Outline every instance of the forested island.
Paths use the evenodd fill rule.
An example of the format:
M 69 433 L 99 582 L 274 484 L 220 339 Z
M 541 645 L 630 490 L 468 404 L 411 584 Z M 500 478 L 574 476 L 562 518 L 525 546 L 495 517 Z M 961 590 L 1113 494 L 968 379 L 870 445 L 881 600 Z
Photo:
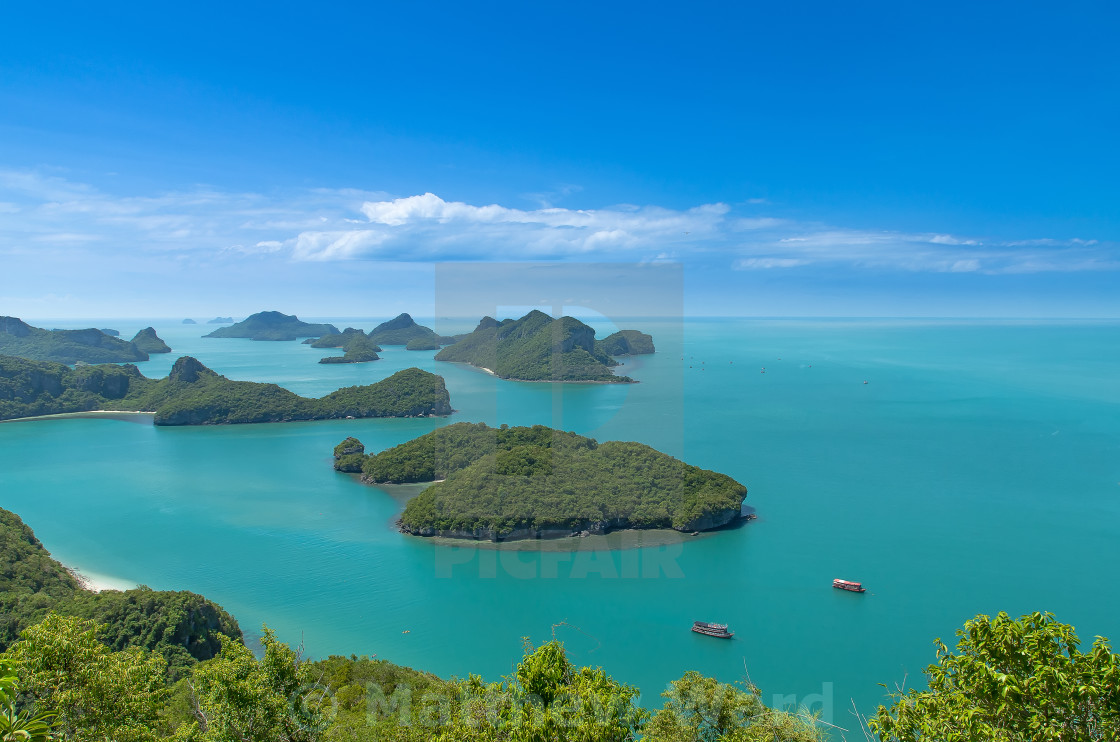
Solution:
M 610 356 L 653 352 L 652 337 L 634 331 L 623 331 L 600 341 L 596 341 L 594 329 L 579 320 L 567 316 L 555 319 L 537 309 L 517 320 L 505 319 L 500 322 L 490 317 L 484 317 L 474 331 L 458 338 L 456 343 L 444 348 L 435 356 L 435 360 L 466 363 L 487 370 L 504 379 L 530 381 L 563 381 L 620 383 L 633 382 L 630 377 L 616 375 L 611 369 L 619 364 Z
M 146 378 L 134 365 L 88 365 L 70 369 L 67 365 L 0 356 L 0 420 L 55 414 L 100 410 L 155 412 L 154 421 L 156 425 L 189 425 L 299 421 L 345 418 L 434 416 L 451 414 L 452 409 L 443 377 L 415 368 L 402 370 L 375 384 L 342 388 L 319 399 L 304 398 L 275 384 L 231 380 L 211 370 L 192 357 L 178 358 L 168 377 L 159 380 Z
M 309 323 L 303 322 L 294 315 L 287 315 L 274 311 L 265 311 L 254 314 L 242 321 L 229 326 L 219 328 L 203 336 L 210 338 L 246 338 L 259 341 L 290 341 L 298 338 L 317 337 L 330 333 L 337 334 L 338 330 L 334 325 Z
M 207 324 L 233 324 L 235 320 L 231 317 L 223 317 L 219 316 L 212 319 L 207 322 Z
M 599 351 L 609 356 L 624 356 L 650 354 L 656 353 L 651 335 L 635 330 L 620 330 L 601 340 L 596 340 L 596 346 Z
M 173 349 L 165 343 L 157 334 L 154 328 L 149 326 L 141 330 L 135 335 L 131 341 L 137 348 L 146 353 L 151 354 L 170 353 Z
M 320 359 L 319 363 L 327 364 L 348 363 L 358 363 L 379 360 L 378 354 L 382 349 L 377 345 L 360 329 L 348 327 L 340 333 L 333 333 L 325 335 L 317 339 L 308 339 L 303 342 L 314 348 L 341 348 L 345 351 L 343 356 L 328 356 Z
M 49 330 L 33 327 L 14 317 L 0 317 L 0 354 L 41 361 L 50 361 L 67 364 L 86 363 L 123 363 L 149 360 L 149 354 L 134 342 L 127 342 L 95 328 L 75 330 Z M 140 338 L 146 343 L 148 338 Z
M 621 528 L 699 531 L 721 527 L 739 518 L 747 488 L 725 475 L 694 467 L 637 442 L 604 442 L 543 426 L 492 428 L 484 424 L 458 423 L 441 428 L 378 454 L 366 455 L 360 441 L 350 437 L 334 448 L 336 470 L 360 474 L 365 483 L 436 482 L 407 504 L 400 520 L 400 530 L 414 535 L 451 537 L 493 541 L 602 533 Z
M 430 328 L 417 324 L 408 313 L 403 313 L 388 321 L 380 324 L 369 332 L 370 341 L 382 345 L 405 345 L 407 349 L 413 350 L 437 348 L 441 345 L 455 342 L 455 338 L 441 337 Z

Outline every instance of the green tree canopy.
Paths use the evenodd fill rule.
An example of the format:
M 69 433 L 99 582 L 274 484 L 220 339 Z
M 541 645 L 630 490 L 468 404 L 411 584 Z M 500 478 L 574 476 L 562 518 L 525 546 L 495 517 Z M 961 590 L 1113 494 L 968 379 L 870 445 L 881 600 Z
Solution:
M 98 626 L 92 621 L 50 614 L 43 622 L 25 630 L 21 638 L 2 657 L 17 666 L 21 696 L 39 711 L 57 715 L 57 724 L 65 739 L 84 740 L 112 740 L 116 742 L 156 742 L 161 736 L 160 710 L 168 692 L 165 687 L 166 663 L 160 655 L 135 647 L 114 653 L 98 639 Z
M 663 708 L 659 710 L 645 729 L 644 742 L 821 742 L 829 737 L 818 725 L 814 717 L 767 707 L 759 699 L 757 689 L 752 686 L 741 688 L 689 671 L 680 679 L 671 683 L 670 688 L 661 695 L 667 699 Z
M 981 614 L 957 631 L 958 641 L 955 653 L 937 639 L 937 663 L 926 668 L 929 690 L 894 694 L 891 707 L 880 707 L 870 726 L 884 742 L 971 742 L 978 740 L 1008 742 L 1114 742 L 1120 738 L 1120 656 L 1113 653 L 1106 639 L 1098 636 L 1089 651 L 1083 653 L 1073 627 L 1057 621 L 1052 614 L 1035 612 L 1013 620 L 1003 611 L 994 618 Z

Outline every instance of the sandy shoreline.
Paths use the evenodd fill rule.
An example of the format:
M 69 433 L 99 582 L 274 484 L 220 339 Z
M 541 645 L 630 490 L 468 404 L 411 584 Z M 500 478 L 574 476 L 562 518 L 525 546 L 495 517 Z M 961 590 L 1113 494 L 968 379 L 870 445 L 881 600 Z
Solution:
M 154 422 L 155 412 L 132 411 L 94 410 L 90 411 L 63 413 L 10 419 L 0 421 L 0 424 L 34 421 L 83 418 L 92 419 L 111 419 L 137 423 L 145 423 L 150 424 Z
M 108 590 L 122 591 L 135 588 L 139 585 L 128 580 L 98 573 L 86 572 L 76 568 L 64 565 L 65 569 L 77 580 L 83 589 L 96 593 Z

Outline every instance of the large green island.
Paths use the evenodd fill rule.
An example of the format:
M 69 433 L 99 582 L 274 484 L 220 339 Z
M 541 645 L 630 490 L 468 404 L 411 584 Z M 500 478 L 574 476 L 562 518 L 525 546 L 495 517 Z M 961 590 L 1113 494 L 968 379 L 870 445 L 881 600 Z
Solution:
M 217 329 L 203 336 L 209 338 L 246 338 L 259 341 L 290 341 L 298 338 L 317 337 L 328 334 L 338 334 L 338 330 L 334 325 L 309 323 L 301 321 L 294 315 L 285 315 L 276 311 L 264 311 L 252 315 L 241 322 Z
M 100 410 L 153 412 L 156 425 L 186 425 L 279 422 L 348 418 L 440 416 L 452 413 L 449 396 L 443 378 L 417 368 L 404 369 L 375 384 L 343 388 L 318 399 L 305 398 L 275 384 L 231 380 L 213 371 L 188 355 L 178 359 L 167 378 L 147 379 L 134 365 L 105 365 L 70 367 L 64 365 L 0 356 L 0 420 Z
M 41 361 L 50 361 L 67 364 L 84 363 L 122 363 L 148 360 L 150 352 L 167 352 L 171 350 L 156 335 L 152 328 L 143 329 L 130 343 L 96 328 L 73 330 L 48 330 L 31 326 L 16 317 L 0 316 L 0 354 L 14 356 Z
M 611 369 L 618 364 L 611 356 L 654 352 L 652 337 L 635 331 L 622 331 L 602 340 L 596 340 L 594 329 L 577 319 L 567 316 L 555 319 L 537 309 L 516 320 L 508 319 L 500 321 L 485 316 L 473 332 L 458 337 L 458 341 L 436 353 L 435 360 L 466 363 L 490 372 L 503 379 L 527 381 L 558 381 L 619 383 L 634 382 L 630 377 L 615 375 Z
M 350 437 L 334 448 L 336 470 L 361 474 L 361 480 L 369 484 L 435 482 L 406 505 L 398 526 L 408 534 L 496 541 L 604 533 L 618 529 L 673 529 L 686 532 L 710 530 L 738 520 L 747 488 L 726 475 L 692 466 L 638 442 L 604 442 L 543 426 L 492 428 L 484 424 L 456 423 L 376 454 L 366 455 L 361 441 Z

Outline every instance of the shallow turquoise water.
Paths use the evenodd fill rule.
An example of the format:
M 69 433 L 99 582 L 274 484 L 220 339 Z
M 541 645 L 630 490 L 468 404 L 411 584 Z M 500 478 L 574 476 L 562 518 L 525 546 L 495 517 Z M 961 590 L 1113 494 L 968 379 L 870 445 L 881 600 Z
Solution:
M 84 569 L 163 589 L 191 589 L 221 602 L 250 630 L 265 622 L 312 655 L 364 653 L 444 674 L 507 674 L 520 654 L 521 639 L 564 638 L 577 662 L 602 665 L 617 678 L 639 685 L 650 704 L 666 683 L 692 668 L 731 682 L 748 673 L 769 700 L 816 703 L 834 723 L 851 728 L 851 699 L 864 711 L 874 709 L 885 683 L 914 682 L 933 657 L 933 645 L 978 612 L 1050 610 L 1083 636 L 1120 636 L 1120 384 L 1120 323 L 741 320 L 625 323 L 653 331 L 660 353 L 632 360 L 622 370 L 643 382 L 630 386 L 524 384 L 498 381 L 474 369 L 432 361 L 433 353 L 387 348 L 382 361 L 354 366 L 316 364 L 325 353 L 300 344 L 201 339 L 209 327 L 155 323 L 176 352 L 140 365 L 148 376 L 162 376 L 180 354 L 190 354 L 232 378 L 273 381 L 302 394 L 317 395 L 417 365 L 445 375 L 457 413 L 447 420 L 379 420 L 169 429 L 109 419 L 0 424 L 0 505 L 20 513 L 59 560 Z M 394 532 L 398 500 L 330 470 L 330 448 L 348 434 L 378 450 L 458 420 L 555 425 L 596 437 L 643 441 L 699 465 L 725 472 L 746 483 L 759 520 L 737 529 L 665 546 L 613 553 L 509 554 L 438 546 Z M 728 622 L 737 633 L 732 642 L 708 639 L 687 631 L 696 619 Z M 861 597 L 829 588 L 832 577 L 862 580 L 870 591 Z M 147 323 L 114 321 L 126 337 Z

